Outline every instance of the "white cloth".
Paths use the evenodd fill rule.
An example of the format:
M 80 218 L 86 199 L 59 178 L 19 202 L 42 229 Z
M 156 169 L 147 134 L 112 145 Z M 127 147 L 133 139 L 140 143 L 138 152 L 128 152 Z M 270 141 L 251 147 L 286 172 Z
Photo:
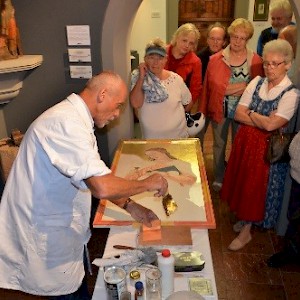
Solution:
M 188 132 L 185 117 L 184 105 L 190 104 L 191 99 L 191 95 L 189 90 L 182 79 L 178 74 L 171 72 L 171 75 L 165 80 L 161 80 L 162 85 L 166 88 L 169 96 L 166 100 L 160 103 L 149 103 L 145 101 L 142 106 L 138 111 L 140 124 L 141 125 L 142 135 L 144 139 L 165 139 L 188 138 Z
M 93 130 L 93 121 L 86 105 L 78 95 L 72 94 L 68 98 L 46 111 L 32 123 L 25 135 L 7 181 L 0 205 L 0 287 L 4 288 L 21 290 L 28 293 L 43 295 L 62 295 L 72 293 L 78 289 L 84 276 L 83 257 L 83 249 L 90 236 L 89 226 L 91 194 L 83 180 L 95 175 L 111 173 L 99 156 L 96 140 Z
M 298 90 L 295 88 L 286 92 L 279 101 L 277 110 L 276 115 L 277 115 L 287 120 L 290 120 L 297 108 L 300 94 Z M 259 91 L 259 95 L 263 100 L 268 101 L 275 99 L 283 90 L 292 84 L 291 80 L 286 75 L 280 83 L 274 87 L 268 90 L 268 81 L 266 77 Z M 252 100 L 252 96 L 254 92 L 258 82 L 262 78 L 259 76 L 257 76 L 249 83 L 241 98 L 239 102 L 240 105 L 243 105 L 248 107 Z

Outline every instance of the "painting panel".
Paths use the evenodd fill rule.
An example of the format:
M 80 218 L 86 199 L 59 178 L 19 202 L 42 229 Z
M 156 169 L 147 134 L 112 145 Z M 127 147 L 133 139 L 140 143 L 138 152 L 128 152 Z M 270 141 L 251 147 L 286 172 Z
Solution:
M 178 206 L 175 212 L 167 216 L 162 203 L 162 197 L 155 197 L 153 192 L 147 192 L 136 195 L 131 198 L 140 204 L 152 210 L 157 214 L 163 225 L 186 225 L 199 228 L 215 228 L 215 222 L 205 169 L 199 139 L 191 139 L 169 140 L 126 140 L 121 142 L 116 152 L 112 166 L 112 170 L 115 175 L 125 178 L 141 180 L 154 173 L 159 173 L 167 179 L 169 187 L 168 191 Z M 132 224 L 135 222 L 127 212 L 108 201 L 102 199 L 99 206 L 93 223 L 94 227 L 106 227 L 116 225 L 125 225 Z

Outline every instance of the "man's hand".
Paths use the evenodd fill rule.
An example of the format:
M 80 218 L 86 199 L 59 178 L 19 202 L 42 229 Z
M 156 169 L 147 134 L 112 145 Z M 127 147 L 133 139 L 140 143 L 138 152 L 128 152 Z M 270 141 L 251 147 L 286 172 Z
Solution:
M 151 222 L 155 220 L 159 220 L 156 214 L 151 210 L 139 204 L 134 201 L 130 201 L 127 205 L 126 210 L 136 221 L 148 227 L 152 227 L 152 226 Z
M 168 189 L 168 183 L 167 181 L 162 175 L 158 174 L 154 174 L 143 180 L 149 185 L 148 191 L 152 191 L 156 190 L 157 192 L 153 195 L 158 197 L 160 196 L 164 196 L 166 193 Z

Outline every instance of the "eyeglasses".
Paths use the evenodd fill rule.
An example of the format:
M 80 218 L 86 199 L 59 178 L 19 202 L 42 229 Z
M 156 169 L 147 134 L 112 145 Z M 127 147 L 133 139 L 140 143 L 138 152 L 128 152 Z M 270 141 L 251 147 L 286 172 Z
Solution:
M 270 67 L 271 68 L 273 69 L 278 67 L 280 65 L 284 63 L 285 63 L 285 61 L 279 62 L 281 63 L 272 62 L 264 61 L 263 63 L 263 67 L 266 68 Z
M 209 41 L 210 40 L 214 42 L 218 42 L 219 43 L 224 41 L 225 40 L 221 38 L 217 38 L 209 37 Z
M 231 34 L 233 35 L 230 35 L 230 38 L 236 40 L 245 41 L 243 42 L 247 41 L 247 38 L 245 37 L 243 37 L 235 35 Z

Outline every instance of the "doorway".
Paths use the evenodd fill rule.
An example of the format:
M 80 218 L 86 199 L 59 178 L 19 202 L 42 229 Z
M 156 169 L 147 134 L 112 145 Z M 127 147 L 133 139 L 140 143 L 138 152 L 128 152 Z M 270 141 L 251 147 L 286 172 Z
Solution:
M 205 48 L 206 44 L 207 32 L 208 27 L 215 22 L 220 22 L 226 29 L 234 19 L 235 0 L 180 0 L 178 8 L 178 26 L 179 26 L 185 23 L 191 23 L 195 24 L 199 31 L 201 35 L 198 45 L 198 50 Z

